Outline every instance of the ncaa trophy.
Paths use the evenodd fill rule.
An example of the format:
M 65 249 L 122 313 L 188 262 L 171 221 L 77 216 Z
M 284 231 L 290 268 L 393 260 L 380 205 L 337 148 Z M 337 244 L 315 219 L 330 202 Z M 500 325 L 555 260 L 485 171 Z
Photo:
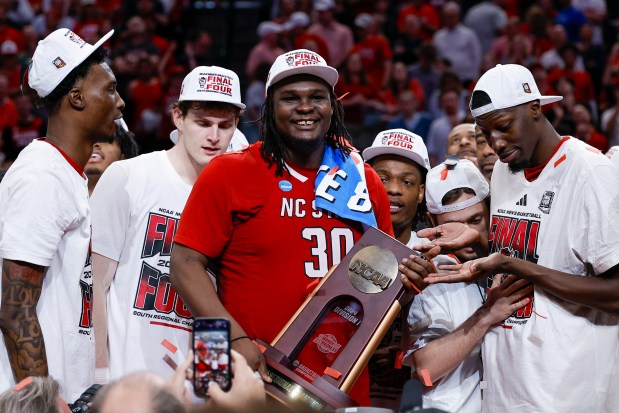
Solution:
M 398 267 L 402 259 L 416 253 L 409 248 L 377 229 L 370 227 L 342 260 L 339 265 L 323 278 L 317 287 L 270 345 L 258 340 L 266 360 L 272 383 L 264 383 L 267 394 L 283 404 L 320 410 L 357 406 L 356 402 L 347 395 L 402 308 L 412 297 L 405 289 L 398 277 Z

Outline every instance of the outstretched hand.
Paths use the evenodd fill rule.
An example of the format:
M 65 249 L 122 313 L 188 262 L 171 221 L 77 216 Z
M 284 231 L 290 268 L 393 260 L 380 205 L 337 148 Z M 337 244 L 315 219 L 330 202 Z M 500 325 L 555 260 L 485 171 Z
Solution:
M 440 246 L 443 253 L 451 252 L 480 243 L 481 235 L 477 230 L 470 227 L 465 224 L 457 222 L 450 222 L 433 227 L 420 230 L 416 233 L 420 237 L 431 239 L 433 245 Z
M 428 284 L 443 283 L 470 282 L 477 279 L 490 276 L 499 273 L 503 273 L 504 256 L 498 253 L 494 253 L 489 256 L 466 262 L 462 264 L 448 265 L 440 265 L 438 270 L 446 270 L 446 272 L 436 273 L 429 274 L 425 280 Z

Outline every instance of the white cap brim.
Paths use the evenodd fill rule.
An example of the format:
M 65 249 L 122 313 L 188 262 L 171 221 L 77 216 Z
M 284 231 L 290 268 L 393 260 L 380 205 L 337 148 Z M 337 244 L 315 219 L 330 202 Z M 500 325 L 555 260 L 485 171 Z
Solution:
M 411 160 L 419 165 L 427 171 L 431 170 L 430 169 L 430 165 L 426 163 L 422 156 L 410 150 L 405 149 L 396 147 L 368 147 L 362 152 L 363 157 L 367 162 L 379 156 L 384 155 L 395 155 L 404 157 Z
M 78 66 L 86 60 L 90 55 L 107 41 L 114 33 L 114 29 L 112 29 L 106 34 L 102 37 L 93 45 L 91 50 L 90 53 L 86 54 L 79 59 L 78 59 L 74 62 L 74 66 L 72 70 L 76 67 Z
M 522 105 L 539 99 L 541 105 L 545 105 L 562 100 L 561 96 L 550 95 L 546 96 L 542 95 L 538 87 L 534 77 L 530 70 L 524 66 L 516 64 L 498 64 L 486 71 L 478 80 L 472 93 L 472 98 L 478 93 L 484 92 L 490 98 L 491 103 L 472 109 L 473 98 L 470 102 L 469 107 L 474 118 L 494 111 L 507 109 Z
M 98 48 L 110 38 L 114 33 L 114 29 L 113 29 L 99 39 L 93 46 L 93 51 L 97 49 Z
M 547 96 L 539 96 L 541 97 L 520 102 L 508 107 L 498 108 L 492 103 L 485 105 L 475 109 L 471 109 L 471 113 L 474 118 L 478 117 L 496 110 L 500 110 L 507 109 L 531 102 L 539 99 L 542 106 L 562 100 L 564 98 L 561 96 L 557 96 L 549 95 Z
M 332 87 L 334 87 L 338 80 L 339 76 L 338 71 L 334 68 L 329 66 L 315 65 L 309 65 L 305 66 L 292 67 L 279 73 L 271 79 L 269 81 L 266 85 L 265 89 L 268 90 L 271 86 L 288 77 L 299 74 L 306 74 L 313 75 L 320 78 L 326 82 Z

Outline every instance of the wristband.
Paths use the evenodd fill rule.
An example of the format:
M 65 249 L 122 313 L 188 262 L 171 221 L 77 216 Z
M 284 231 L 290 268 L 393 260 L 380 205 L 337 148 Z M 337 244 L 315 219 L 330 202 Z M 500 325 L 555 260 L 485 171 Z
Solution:
M 251 340 L 249 336 L 245 335 L 244 335 L 233 339 L 230 341 L 231 343 L 238 340 L 243 339 L 249 339 Z
M 107 384 L 109 380 L 109 368 L 105 367 L 107 368 L 96 368 L 95 371 L 95 383 L 100 384 Z

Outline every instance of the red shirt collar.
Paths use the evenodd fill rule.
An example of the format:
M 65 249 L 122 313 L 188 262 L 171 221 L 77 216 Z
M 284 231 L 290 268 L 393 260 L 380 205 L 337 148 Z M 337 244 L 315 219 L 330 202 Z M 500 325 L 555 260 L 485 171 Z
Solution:
M 42 138 L 41 137 L 40 141 L 45 142 L 49 144 L 59 151 L 60 153 L 67 161 L 76 171 L 81 177 L 85 179 L 84 171 L 84 167 L 83 167 L 78 164 L 71 158 L 60 148 L 54 144 Z
M 542 171 L 548 163 L 554 156 L 565 141 L 566 142 L 569 138 L 569 136 L 564 136 L 555 148 L 553 152 L 546 162 L 540 165 L 533 167 L 529 168 L 525 168 L 524 173 L 525 177 L 529 182 L 533 182 L 538 178 Z

